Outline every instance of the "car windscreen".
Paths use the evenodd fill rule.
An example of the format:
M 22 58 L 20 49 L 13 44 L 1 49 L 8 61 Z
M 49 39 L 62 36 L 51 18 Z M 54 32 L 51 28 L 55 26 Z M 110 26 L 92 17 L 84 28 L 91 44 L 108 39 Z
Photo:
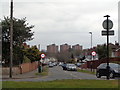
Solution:
M 108 64 L 104 63 L 102 64 L 101 64 L 97 67 L 100 68 L 106 68 L 106 65 Z
M 120 68 L 120 65 L 118 64 L 110 64 L 110 67 L 113 68 L 118 68 L 116 69 Z
M 72 66 L 72 67 L 76 65 L 72 64 L 69 64 L 68 66 Z

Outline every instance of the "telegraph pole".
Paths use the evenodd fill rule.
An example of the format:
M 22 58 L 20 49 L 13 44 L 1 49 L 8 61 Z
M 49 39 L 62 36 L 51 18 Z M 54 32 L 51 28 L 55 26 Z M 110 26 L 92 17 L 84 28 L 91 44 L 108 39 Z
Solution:
M 9 77 L 12 78 L 12 73 L 13 59 L 13 0 L 11 0 L 10 7 L 10 68 Z

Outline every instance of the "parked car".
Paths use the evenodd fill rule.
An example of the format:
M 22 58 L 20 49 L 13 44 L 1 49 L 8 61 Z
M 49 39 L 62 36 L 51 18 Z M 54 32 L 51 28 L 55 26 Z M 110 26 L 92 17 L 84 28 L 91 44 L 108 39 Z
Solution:
M 76 63 L 76 66 L 79 67 L 83 64 L 80 63 Z
M 53 63 L 49 63 L 49 67 L 53 67 L 54 66 Z
M 119 67 L 120 69 L 120 64 L 110 63 L 109 64 L 110 69 L 109 73 L 110 71 L 109 77 L 111 78 L 118 77 L 116 76 L 120 77 L 120 71 Z M 107 76 L 107 63 L 103 63 L 101 64 L 97 67 L 96 74 L 97 78 L 100 78 L 102 76 Z
M 62 66 L 63 62 L 59 62 L 59 66 Z
M 62 65 L 63 70 L 67 70 L 67 66 L 66 68 L 67 64 L 65 63 L 63 64 Z
M 66 68 L 68 69 L 66 70 L 72 70 L 76 71 L 77 69 L 76 65 L 74 64 L 67 64 Z

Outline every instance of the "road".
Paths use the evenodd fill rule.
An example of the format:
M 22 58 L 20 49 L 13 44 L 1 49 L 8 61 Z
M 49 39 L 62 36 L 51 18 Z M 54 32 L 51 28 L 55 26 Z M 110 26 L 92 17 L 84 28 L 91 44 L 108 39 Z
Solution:
M 62 67 L 58 66 L 53 66 L 55 67 L 49 68 L 49 72 L 48 76 L 40 77 L 32 78 L 28 78 L 24 79 L 26 78 L 22 79 L 8 79 L 11 81 L 50 81 L 55 80 L 70 79 L 93 79 L 98 80 L 100 79 L 96 78 L 96 76 L 91 74 L 83 73 L 75 71 L 70 71 L 62 70 Z
M 56 67 L 50 68 L 50 73 L 49 77 L 53 79 L 97 79 L 95 75 L 88 74 L 75 71 L 70 71 L 62 70 L 62 67 L 58 66 Z

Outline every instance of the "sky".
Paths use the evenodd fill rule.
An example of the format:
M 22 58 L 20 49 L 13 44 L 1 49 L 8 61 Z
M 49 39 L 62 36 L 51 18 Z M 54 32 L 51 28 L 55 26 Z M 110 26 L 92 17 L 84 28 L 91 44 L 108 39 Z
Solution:
M 115 35 L 114 36 L 110 36 L 110 42 L 115 43 L 115 41 L 118 41 L 118 4 L 119 0 L 13 0 L 14 2 L 14 17 L 18 18 L 22 18 L 26 17 L 27 21 L 29 24 L 30 25 L 35 25 L 34 29 L 33 27 L 34 36 L 34 40 L 27 42 L 30 45 L 39 45 L 40 43 L 41 49 L 46 49 L 46 46 L 51 44 L 55 44 L 59 46 L 59 45 L 64 44 L 66 43 L 70 45 L 74 45 L 79 44 L 83 46 L 83 48 L 90 48 L 91 46 L 91 34 L 90 36 L 89 32 L 92 32 L 93 37 L 92 42 L 93 40 L 93 46 L 95 46 L 98 44 L 102 44 L 106 43 L 106 36 L 102 36 L 101 33 L 102 30 L 104 30 L 102 26 L 103 21 L 107 18 L 103 17 L 106 15 L 110 15 L 110 20 L 112 20 L 114 24 L 113 28 L 111 29 L 115 31 Z M 1 16 L 0 14 L 0 19 L 2 20 L 4 16 L 9 16 L 10 14 L 10 0 L 1 0 L 0 3 L 0 12 L 2 12 Z

